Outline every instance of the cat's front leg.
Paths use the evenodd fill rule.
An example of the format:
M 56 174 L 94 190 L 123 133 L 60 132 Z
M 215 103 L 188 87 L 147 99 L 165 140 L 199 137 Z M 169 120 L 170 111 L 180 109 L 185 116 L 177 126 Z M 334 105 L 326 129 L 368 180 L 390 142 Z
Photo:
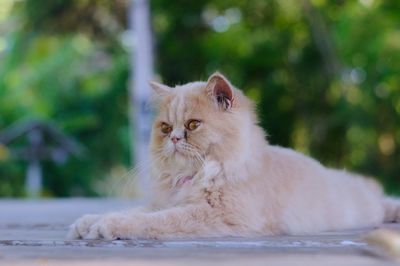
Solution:
M 219 231 L 227 228 L 222 222 L 218 214 L 214 212 L 209 204 L 200 204 L 198 205 L 191 205 L 176 207 L 149 213 L 136 214 L 124 213 L 124 212 L 105 215 L 90 227 L 89 234 L 86 235 L 85 239 L 104 239 L 108 240 L 121 239 L 148 238 L 170 238 L 194 236 L 210 236 L 222 233 Z
M 101 224 L 107 224 L 106 221 L 110 220 L 114 220 L 118 218 L 123 217 L 131 216 L 138 213 L 145 213 L 151 211 L 151 207 L 142 206 L 144 207 L 138 207 L 127 211 L 121 212 L 116 212 L 105 214 L 100 215 L 96 214 L 90 214 L 84 215 L 76 220 L 69 228 L 69 231 L 66 238 L 69 239 L 80 239 L 99 238 L 94 236 L 93 229 L 94 225 L 98 226 Z

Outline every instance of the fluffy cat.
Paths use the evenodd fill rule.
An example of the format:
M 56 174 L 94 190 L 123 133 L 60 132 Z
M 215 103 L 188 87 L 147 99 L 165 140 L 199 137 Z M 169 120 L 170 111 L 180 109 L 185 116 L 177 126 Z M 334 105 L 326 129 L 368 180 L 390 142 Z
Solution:
M 258 126 L 253 104 L 221 74 L 215 73 L 205 82 L 194 82 L 173 88 L 157 83 L 150 83 L 157 97 L 158 114 L 153 125 L 151 140 L 152 176 L 155 181 L 155 197 L 150 205 L 142 208 L 100 215 L 85 215 L 72 224 L 68 238 L 98 239 L 167 238 L 218 236 L 262 236 L 284 234 L 309 234 L 323 231 L 375 226 L 385 222 L 400 222 L 400 201 L 384 195 L 380 186 L 372 180 L 343 171 L 326 168 L 316 161 L 292 150 L 268 144 L 263 130 Z

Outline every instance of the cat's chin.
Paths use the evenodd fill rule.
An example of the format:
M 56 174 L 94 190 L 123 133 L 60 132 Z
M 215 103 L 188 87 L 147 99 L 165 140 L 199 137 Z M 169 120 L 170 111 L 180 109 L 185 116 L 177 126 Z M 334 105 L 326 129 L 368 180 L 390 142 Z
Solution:
M 176 160 L 182 161 L 186 161 L 188 160 L 188 156 L 184 154 L 185 153 L 177 149 L 172 153 L 172 157 Z
M 191 165 L 191 158 L 184 154 L 184 153 L 176 151 L 174 151 L 170 156 L 170 164 L 176 169 L 183 169 L 188 167 L 188 165 Z

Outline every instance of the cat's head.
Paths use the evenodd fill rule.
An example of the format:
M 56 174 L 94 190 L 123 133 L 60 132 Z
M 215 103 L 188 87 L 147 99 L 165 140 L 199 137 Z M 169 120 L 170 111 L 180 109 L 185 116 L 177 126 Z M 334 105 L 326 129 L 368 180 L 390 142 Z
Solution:
M 172 88 L 155 82 L 150 82 L 155 94 L 158 111 L 152 130 L 151 149 L 153 159 L 159 159 L 166 160 L 172 163 L 176 162 L 201 162 L 206 156 L 218 160 L 222 160 L 226 157 L 233 156 L 239 150 L 243 141 L 245 128 L 250 120 L 254 120 L 251 102 L 221 74 L 217 73 L 211 75 L 207 82 L 194 82 Z

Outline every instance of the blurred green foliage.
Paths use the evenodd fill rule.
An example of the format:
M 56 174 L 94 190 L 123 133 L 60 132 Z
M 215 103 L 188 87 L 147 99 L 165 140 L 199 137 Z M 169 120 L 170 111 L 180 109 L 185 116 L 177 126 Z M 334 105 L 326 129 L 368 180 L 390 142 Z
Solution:
M 1 41 L 6 44 L 1 54 L 0 71 L 0 128 L 4 128 L 22 118 L 37 118 L 54 121 L 60 128 L 71 135 L 87 148 L 88 152 L 83 160 L 73 158 L 64 165 L 58 165 L 48 162 L 44 165 L 44 178 L 45 196 L 91 195 L 98 194 L 95 185 L 97 180 L 106 178 L 110 175 L 112 167 L 129 164 L 129 143 L 127 113 L 127 83 L 129 71 L 127 51 L 119 43 L 119 34 L 125 30 L 124 18 L 126 6 L 122 2 L 118 8 L 107 1 L 42 1 L 28 0 L 15 3 L 8 18 L 2 21 L 1 32 Z M 19 162 L 18 166 L 10 159 L 0 161 L 0 196 L 22 196 L 26 164 Z M 104 24 L 104 18 L 111 20 L 110 24 Z
M 331 166 L 357 171 L 380 179 L 389 192 L 400 194 L 399 170 L 400 152 L 398 145 L 400 141 L 400 2 L 396 0 L 351 0 L 347 1 L 309 0 L 251 0 L 177 1 L 152 0 L 151 7 L 157 70 L 164 82 L 170 85 L 196 80 L 203 80 L 216 70 L 220 70 L 258 104 L 260 123 L 267 131 L 271 143 L 291 147 L 313 156 Z M 129 165 L 128 95 L 127 91 L 129 68 L 128 56 L 127 19 L 128 1 L 64 0 L 43 1 L 29 0 L 20 1 L 2 0 L 0 6 L 0 130 L 21 118 L 34 117 L 51 120 L 85 146 L 90 153 L 83 160 L 71 159 L 64 165 L 45 164 L 45 188 L 49 196 L 92 195 L 102 193 L 96 186 L 98 180 L 104 180 L 112 176 L 115 170 Z M 0 146 L 0 196 L 23 196 L 25 164 L 7 159 Z

